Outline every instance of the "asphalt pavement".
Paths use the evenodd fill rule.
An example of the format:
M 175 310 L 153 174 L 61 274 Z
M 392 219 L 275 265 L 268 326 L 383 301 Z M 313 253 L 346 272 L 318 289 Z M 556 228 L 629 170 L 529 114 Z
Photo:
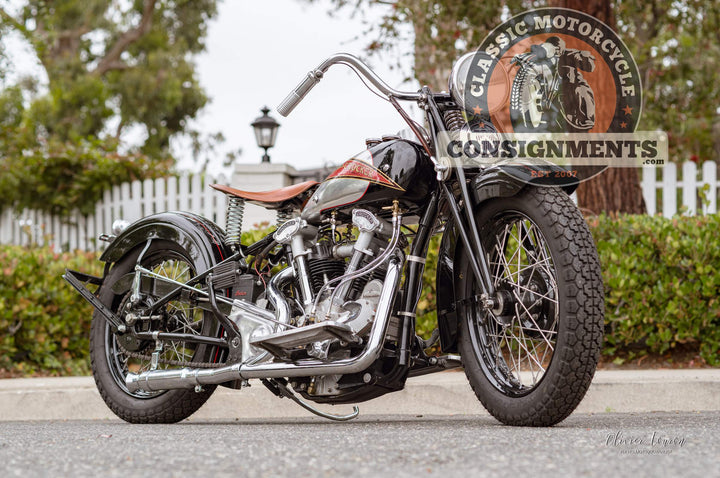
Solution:
M 504 427 L 487 415 L 444 416 L 368 415 L 351 422 L 337 423 L 315 417 L 224 420 L 200 420 L 170 425 L 131 425 L 118 421 L 35 421 L 7 422 L 0 424 L 0 466 L 4 477 L 66 476 L 79 477 L 149 476 L 158 477 L 189 476 L 276 477 L 446 477 L 521 476 L 544 477 L 587 476 L 680 477 L 685 478 L 718 476 L 720 448 L 717 438 L 720 412 L 657 412 L 653 413 L 576 413 L 557 426 L 548 428 Z
M 598 371 L 587 394 L 575 413 L 612 413 L 720 411 L 720 369 L 684 369 L 678 370 Z M 0 421 L 33 420 L 91 420 L 116 419 L 101 399 L 90 376 L 61 378 L 0 379 Z M 462 371 L 450 371 L 409 379 L 403 391 L 389 394 L 359 405 L 361 418 L 383 415 L 410 416 L 464 416 L 487 415 L 470 388 Z M 218 389 L 211 398 L 189 421 L 250 419 L 303 418 L 313 416 L 287 399 L 278 399 L 257 381 L 251 381 L 252 386 L 241 390 Z M 349 413 L 352 407 L 320 405 L 323 410 L 339 414 Z

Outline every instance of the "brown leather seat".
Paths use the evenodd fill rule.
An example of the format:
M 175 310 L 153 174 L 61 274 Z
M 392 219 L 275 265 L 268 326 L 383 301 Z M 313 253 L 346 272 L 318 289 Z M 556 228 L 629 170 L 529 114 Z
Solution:
M 307 192 L 319 184 L 317 181 L 308 181 L 270 191 L 263 191 L 255 192 L 239 190 L 225 185 L 211 184 L 211 187 L 221 192 L 243 198 L 249 202 L 254 203 L 272 209 L 282 209 L 293 205 L 298 206 L 302 205 L 309 195 Z

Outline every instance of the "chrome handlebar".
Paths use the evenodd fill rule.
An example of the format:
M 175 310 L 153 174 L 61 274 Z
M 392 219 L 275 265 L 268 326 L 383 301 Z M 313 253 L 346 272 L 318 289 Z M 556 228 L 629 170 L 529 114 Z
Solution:
M 289 94 L 277 108 L 278 113 L 284 116 L 288 116 L 309 92 L 322 78 L 327 70 L 334 64 L 344 64 L 348 66 L 360 75 L 364 77 L 383 94 L 388 97 L 393 97 L 400 100 L 415 101 L 419 100 L 422 95 L 418 92 L 405 92 L 393 89 L 389 86 L 364 63 L 358 58 L 352 55 L 345 53 L 340 53 L 332 56 L 324 61 L 314 70 L 310 71 L 297 87 Z

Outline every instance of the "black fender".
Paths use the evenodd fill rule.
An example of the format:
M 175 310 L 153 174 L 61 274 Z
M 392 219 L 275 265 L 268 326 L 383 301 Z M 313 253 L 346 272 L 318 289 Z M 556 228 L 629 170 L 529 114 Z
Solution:
M 454 263 L 458 260 L 460 252 L 464 246 L 459 236 L 458 226 L 452 218 L 446 224 L 439 250 L 436 274 L 438 328 L 440 333 L 440 343 L 442 351 L 446 353 L 457 352 L 458 317 L 457 304 L 464 297 L 457 297 L 455 291 L 458 284 L 458 279 L 454 274 Z M 469 190 L 473 200 L 473 210 L 477 210 L 486 201 L 494 198 L 515 196 L 530 185 L 543 185 L 542 181 L 537 181 L 537 171 L 563 170 L 560 166 L 550 166 L 536 168 L 525 166 L 506 166 L 491 168 L 472 179 Z M 569 183 L 560 187 L 570 194 L 577 188 L 577 183 Z
M 210 220 L 194 214 L 185 212 L 164 212 L 143 218 L 128 226 L 109 246 L 101 255 L 100 260 L 108 264 L 115 263 L 136 247 L 145 244 L 149 239 L 168 240 L 178 244 L 188 251 L 196 266 L 196 272 L 201 273 L 227 258 L 231 253 L 229 249 L 224 242 L 225 238 L 224 231 Z

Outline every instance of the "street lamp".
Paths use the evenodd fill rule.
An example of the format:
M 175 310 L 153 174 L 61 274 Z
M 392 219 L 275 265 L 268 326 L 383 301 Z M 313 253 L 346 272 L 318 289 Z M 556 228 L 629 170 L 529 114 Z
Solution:
M 251 125 L 254 129 L 257 145 L 265 150 L 262 159 L 263 164 L 264 162 L 270 163 L 270 158 L 267 153 L 268 149 L 274 146 L 278 129 L 280 125 L 275 119 L 268 115 L 270 109 L 266 106 L 261 109 L 263 115 L 255 119 L 255 120 Z

